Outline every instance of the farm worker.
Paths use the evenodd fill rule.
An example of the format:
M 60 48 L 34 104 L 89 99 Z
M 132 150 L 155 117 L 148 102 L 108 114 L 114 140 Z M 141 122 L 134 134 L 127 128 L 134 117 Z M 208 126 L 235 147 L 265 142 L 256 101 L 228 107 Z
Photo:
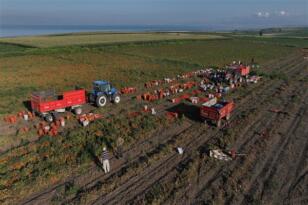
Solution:
M 120 138 L 117 138 L 116 143 L 117 148 L 116 146 L 116 152 L 117 158 L 121 158 L 123 155 L 123 149 L 124 139 L 122 137 L 118 137 Z
M 109 156 L 109 154 L 106 148 L 107 147 L 103 147 L 103 151 L 101 159 L 102 161 L 104 172 L 106 173 L 110 172 Z

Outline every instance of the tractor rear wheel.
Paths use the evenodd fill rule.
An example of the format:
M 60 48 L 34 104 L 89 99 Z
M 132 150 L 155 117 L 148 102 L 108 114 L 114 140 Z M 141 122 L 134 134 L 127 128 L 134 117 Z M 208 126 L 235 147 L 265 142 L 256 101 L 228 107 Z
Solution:
M 96 104 L 98 107 L 102 107 L 106 105 L 107 101 L 107 99 L 105 95 L 101 95 L 97 97 L 96 100 Z
M 113 102 L 116 104 L 118 104 L 120 101 L 120 96 L 119 95 L 115 95 L 113 98 Z

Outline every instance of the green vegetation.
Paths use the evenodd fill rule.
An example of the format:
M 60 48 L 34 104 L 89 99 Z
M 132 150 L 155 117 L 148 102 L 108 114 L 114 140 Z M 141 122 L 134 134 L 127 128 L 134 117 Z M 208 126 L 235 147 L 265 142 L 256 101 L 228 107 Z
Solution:
M 156 42 L 132 43 L 105 45 L 104 44 L 94 45 L 73 46 L 52 48 L 28 48 L 14 45 L 4 44 L 0 44 L 0 47 L 8 52 L 0 52 L 0 68 L 1 72 L 0 79 L 0 115 L 15 112 L 24 109 L 24 101 L 28 100 L 31 92 L 44 89 L 53 88 L 60 92 L 74 88 L 77 85 L 90 89 L 92 81 L 98 79 L 107 79 L 114 83 L 116 87 L 141 85 L 146 81 L 173 75 L 206 66 L 221 66 L 234 60 L 240 60 L 248 62 L 253 58 L 259 63 L 263 63 L 276 58 L 281 58 L 296 50 L 293 48 L 285 47 L 278 45 L 259 43 L 248 39 L 226 39 L 222 40 L 183 40 Z
M 302 28 L 273 28 L 263 29 L 261 30 L 263 35 L 261 37 L 259 34 L 260 30 L 246 31 L 236 31 L 232 33 L 224 34 L 223 35 L 223 36 L 230 37 L 237 37 L 243 40 L 244 39 L 251 41 L 254 41 L 259 43 L 280 45 L 294 47 L 307 48 L 308 46 L 308 30 L 307 26 Z
M 28 48 L 32 48 L 28 46 L 18 45 L 20 44 L 4 43 L 0 43 L 0 54 L 4 54 L 12 52 L 20 51 L 24 51 Z
M 308 39 L 306 38 L 301 38 L 283 37 L 273 37 L 269 36 L 267 37 L 240 37 L 240 39 L 245 39 L 254 42 L 264 44 L 269 44 L 280 45 L 290 47 L 308 48 Z

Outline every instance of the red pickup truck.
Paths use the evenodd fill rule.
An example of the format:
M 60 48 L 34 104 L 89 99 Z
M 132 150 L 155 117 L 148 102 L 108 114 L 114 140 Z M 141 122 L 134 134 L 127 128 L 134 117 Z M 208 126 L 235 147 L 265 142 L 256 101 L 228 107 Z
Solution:
M 81 114 L 82 110 L 82 105 L 86 103 L 86 92 L 83 88 L 78 90 L 68 91 L 63 93 L 63 95 L 58 95 L 53 91 L 46 91 L 36 92 L 32 93 L 31 98 L 31 105 L 32 111 L 36 112 L 36 113 L 45 118 L 45 120 L 51 122 L 53 121 L 56 114 L 56 113 L 61 112 L 65 112 L 68 108 L 72 110 L 77 114 Z
M 214 98 L 209 101 L 203 104 L 200 109 L 200 113 L 201 117 L 212 122 L 217 125 L 218 128 L 219 126 L 220 128 L 222 119 L 230 120 L 231 112 L 234 110 L 235 106 L 234 102 L 217 102 L 217 98 Z

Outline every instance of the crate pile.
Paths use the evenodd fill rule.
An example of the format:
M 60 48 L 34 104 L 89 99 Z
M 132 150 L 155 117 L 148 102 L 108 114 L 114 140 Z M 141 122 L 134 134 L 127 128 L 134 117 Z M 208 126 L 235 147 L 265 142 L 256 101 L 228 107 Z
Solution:
M 138 90 L 134 87 L 123 87 L 125 88 L 121 88 L 120 92 L 123 94 L 129 94 L 134 93 Z
M 26 121 L 31 120 L 33 120 L 35 117 L 34 113 L 27 111 L 22 111 L 14 115 L 9 115 L 4 117 L 4 121 L 8 123 L 13 124 L 17 123 L 17 121 L 22 119 Z
M 17 116 L 15 115 L 8 115 L 10 116 L 5 116 L 4 119 L 5 122 L 13 124 L 17 122 Z
M 58 134 L 60 126 L 64 124 L 61 121 L 65 122 L 64 121 L 64 117 L 62 120 L 62 118 L 54 122 L 50 123 L 50 124 L 44 121 L 42 121 L 36 125 L 37 131 L 38 136 L 43 137 L 41 136 L 47 135 L 52 136 L 56 136 Z
M 165 78 L 161 80 L 153 80 L 145 83 L 144 86 L 146 88 L 150 88 L 155 86 L 159 86 L 165 84 L 175 83 L 176 81 L 176 79 L 174 78 Z
M 174 78 L 166 78 L 159 80 L 153 80 L 145 83 L 144 86 L 146 88 L 150 88 L 156 86 L 160 86 L 166 84 L 176 83 L 178 80 L 182 80 L 191 78 L 198 75 L 198 71 L 192 71 L 182 74 L 176 76 L 178 77 Z
M 186 79 L 191 78 L 195 76 L 196 76 L 197 72 L 195 71 L 191 71 L 193 72 L 188 72 L 177 76 L 178 79 Z
M 77 118 L 82 125 L 85 126 L 89 125 L 89 123 L 95 121 L 95 120 L 103 118 L 103 115 L 99 114 L 91 113 L 86 113 L 88 114 L 83 114 L 77 117 Z
M 174 95 L 174 94 L 183 92 L 185 90 L 190 89 L 195 86 L 197 86 L 197 83 L 192 81 L 190 82 L 188 82 L 181 84 L 180 83 L 172 85 L 170 87 L 163 89 L 164 88 L 157 89 L 152 92 L 147 92 L 137 96 L 136 97 L 138 100 L 153 101 L 160 99 L 162 99 L 169 96 Z

